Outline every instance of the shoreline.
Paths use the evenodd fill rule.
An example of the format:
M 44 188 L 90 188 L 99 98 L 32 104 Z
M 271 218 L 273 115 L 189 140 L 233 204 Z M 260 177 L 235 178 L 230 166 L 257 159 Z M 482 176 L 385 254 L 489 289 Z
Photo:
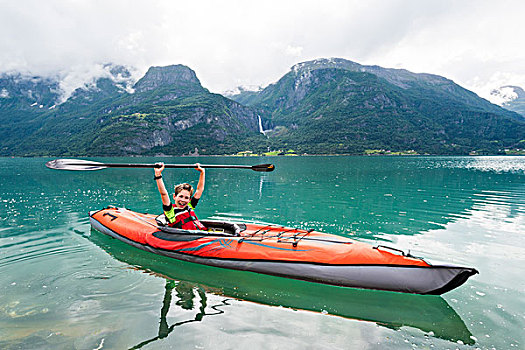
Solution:
M 217 157 L 245 158 L 278 157 L 360 157 L 473 157 L 521 157 L 525 156 L 525 153 L 518 153 L 516 154 L 483 154 L 456 155 L 450 154 L 302 154 L 268 155 L 263 154 L 243 155 L 232 154 L 198 155 L 170 155 L 164 154 L 142 155 L 60 155 L 0 155 L 0 158 L 60 158 L 64 159 L 73 158 L 115 158 L 119 157 L 126 158 L 158 158 L 162 157 L 166 158 Z

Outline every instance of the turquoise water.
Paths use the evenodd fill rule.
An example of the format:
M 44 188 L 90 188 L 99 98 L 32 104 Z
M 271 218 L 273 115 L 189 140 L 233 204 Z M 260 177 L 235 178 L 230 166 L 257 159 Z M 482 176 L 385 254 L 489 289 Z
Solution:
M 335 348 L 398 349 L 522 349 L 524 345 L 525 280 L 522 273 L 525 260 L 525 157 L 272 157 L 268 158 L 190 157 L 180 158 L 98 158 L 103 161 L 149 163 L 161 160 L 172 163 L 253 164 L 273 162 L 278 170 L 272 173 L 259 173 L 247 170 L 208 170 L 205 194 L 196 210 L 200 218 L 242 219 L 316 229 L 372 243 L 388 242 L 419 256 L 475 267 L 481 272 L 461 287 L 441 296 L 422 296 L 334 287 L 245 272 L 232 271 L 186 263 L 144 252 L 91 230 L 87 212 L 113 204 L 142 212 L 159 212 L 160 201 L 151 170 L 129 169 L 109 169 L 93 172 L 70 172 L 45 169 L 46 158 L 0 158 L 0 349 L 122 349 L 126 348 L 269 349 L 331 349 Z M 196 170 L 165 170 L 164 178 L 169 187 L 181 181 L 198 182 Z

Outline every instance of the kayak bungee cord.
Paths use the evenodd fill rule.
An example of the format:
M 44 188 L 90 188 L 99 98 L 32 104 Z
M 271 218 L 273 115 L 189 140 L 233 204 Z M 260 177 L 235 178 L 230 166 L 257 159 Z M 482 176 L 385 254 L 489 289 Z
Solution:
M 293 238 L 294 238 L 294 242 L 292 244 L 293 247 L 297 247 L 298 243 L 301 239 L 303 239 L 312 232 L 315 230 L 311 229 L 304 234 L 304 235 L 298 239 L 297 240 L 297 236 L 301 233 L 297 233 Z

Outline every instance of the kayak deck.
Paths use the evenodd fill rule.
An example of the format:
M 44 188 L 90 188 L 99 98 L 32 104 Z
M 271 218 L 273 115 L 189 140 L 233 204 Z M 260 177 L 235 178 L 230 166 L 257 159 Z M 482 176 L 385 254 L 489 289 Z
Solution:
M 441 294 L 461 285 L 472 275 L 478 273 L 475 269 L 452 265 L 433 265 L 421 258 L 413 257 L 398 250 L 382 246 L 373 246 L 347 238 L 315 231 L 290 228 L 277 225 L 263 225 L 248 223 L 236 223 L 202 220 L 208 231 L 176 229 L 158 225 L 154 215 L 137 213 L 123 208 L 108 208 L 90 213 L 90 224 L 97 230 L 146 251 L 186 261 L 219 267 L 260 273 L 341 286 L 423 294 Z

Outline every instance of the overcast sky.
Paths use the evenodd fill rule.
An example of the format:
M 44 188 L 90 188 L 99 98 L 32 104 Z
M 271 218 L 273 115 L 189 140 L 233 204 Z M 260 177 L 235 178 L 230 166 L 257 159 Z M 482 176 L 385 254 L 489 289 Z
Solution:
M 525 1 L 439 0 L 365 0 L 309 1 L 266 0 L 256 1 L 147 0 L 139 1 L 117 0 L 0 0 L 0 72 L 21 71 L 39 75 L 58 74 L 65 78 L 71 88 L 101 72 L 100 65 L 111 62 L 135 67 L 138 78 L 152 65 L 184 64 L 193 69 L 205 87 L 214 92 L 222 92 L 240 85 L 267 85 L 276 81 L 296 63 L 317 58 L 341 57 L 360 63 L 442 75 L 486 98 L 492 88 L 510 84 L 525 87 Z

